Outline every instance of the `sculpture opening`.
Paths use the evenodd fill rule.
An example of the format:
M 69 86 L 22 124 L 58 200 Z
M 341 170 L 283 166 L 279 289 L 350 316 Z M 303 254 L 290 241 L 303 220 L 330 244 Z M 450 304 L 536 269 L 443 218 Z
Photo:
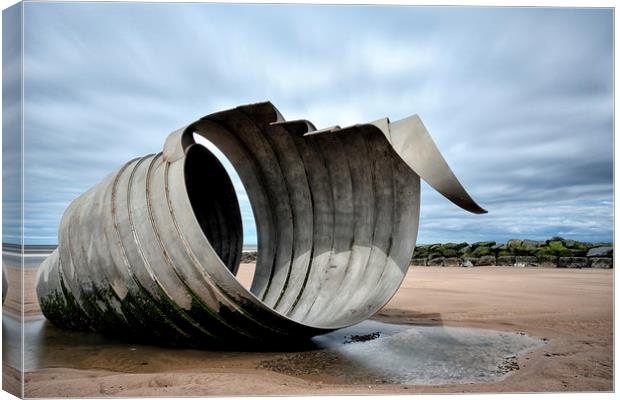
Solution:
M 243 241 L 241 263 L 244 259 L 243 254 L 246 250 L 253 253 L 254 259 L 257 252 L 257 234 L 256 223 L 247 191 L 237 171 L 225 154 L 220 151 L 216 146 L 204 137 L 194 133 L 192 137 L 196 144 L 204 146 L 207 150 L 213 154 L 222 165 L 232 184 L 240 210 Z M 242 284 L 249 289 L 254 276 L 254 268 L 245 268 L 242 270 L 238 268 L 235 274 Z
M 233 274 L 237 273 L 238 266 L 243 244 L 243 234 L 240 209 L 232 182 L 227 172 L 215 155 L 201 145 L 197 144 L 188 149 L 184 175 L 187 192 L 194 214 L 206 238 L 217 254 L 226 266 Z

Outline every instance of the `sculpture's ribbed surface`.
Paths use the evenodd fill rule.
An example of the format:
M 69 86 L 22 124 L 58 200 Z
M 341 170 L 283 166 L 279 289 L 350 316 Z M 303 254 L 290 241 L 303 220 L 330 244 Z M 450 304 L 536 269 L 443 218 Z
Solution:
M 454 202 L 472 211 L 482 212 L 456 180 L 416 117 L 391 124 L 386 120 L 339 129 L 316 131 L 308 121 L 285 121 L 270 103 L 261 103 L 212 114 L 170 135 L 162 153 L 134 159 L 74 201 L 65 212 L 59 228 L 59 247 L 41 266 L 36 289 L 43 312 L 57 326 L 107 332 L 111 334 L 174 343 L 218 346 L 234 343 L 276 342 L 292 336 L 307 336 L 357 323 L 375 314 L 396 292 L 407 270 L 416 240 L 420 198 L 420 175 Z M 193 132 L 206 137 L 226 155 L 239 174 L 250 197 L 258 231 L 258 260 L 250 292 L 234 278 L 242 248 L 241 218 L 234 190 L 224 168 L 208 150 L 193 142 Z

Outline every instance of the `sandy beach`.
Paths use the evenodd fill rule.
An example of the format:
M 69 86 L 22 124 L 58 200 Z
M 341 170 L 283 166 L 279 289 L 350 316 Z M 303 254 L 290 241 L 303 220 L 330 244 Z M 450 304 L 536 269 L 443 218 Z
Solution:
M 268 353 L 218 352 L 170 349 L 113 342 L 92 334 L 86 340 L 77 333 L 61 331 L 44 322 L 38 314 L 35 295 L 27 290 L 25 310 L 27 315 L 25 393 L 26 397 L 105 396 L 182 396 L 352 394 L 496 392 L 597 391 L 613 391 L 613 270 L 494 267 L 465 268 L 439 267 L 411 267 L 400 290 L 374 319 L 388 323 L 431 326 L 483 328 L 523 334 L 545 340 L 548 345 L 517 357 L 517 367 L 502 380 L 489 383 L 426 386 L 368 382 L 352 384 L 341 377 L 319 372 L 307 373 L 292 371 L 282 373 L 259 367 L 266 361 L 287 357 L 307 357 L 313 351 L 290 354 L 274 352 Z M 4 309 L 3 329 L 10 330 L 6 318 L 17 311 L 16 293 L 10 290 Z M 6 365 L 13 362 L 4 355 L 4 387 L 15 387 L 15 371 Z M 238 278 L 247 284 L 251 278 L 253 265 L 243 264 Z M 25 288 L 33 287 L 36 269 L 26 269 Z M 13 282 L 19 276 L 9 268 L 9 277 Z

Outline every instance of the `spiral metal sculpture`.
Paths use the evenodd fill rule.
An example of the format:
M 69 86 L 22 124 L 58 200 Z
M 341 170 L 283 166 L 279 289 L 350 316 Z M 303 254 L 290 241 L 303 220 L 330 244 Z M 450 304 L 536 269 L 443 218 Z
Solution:
M 448 167 L 417 115 L 392 123 L 385 119 L 366 124 L 317 130 L 308 120 L 286 121 L 272 104 L 266 101 L 212 114 L 170 134 L 161 153 L 133 159 L 72 202 L 61 219 L 58 249 L 41 265 L 37 279 L 37 292 L 42 311 L 58 327 L 103 332 L 122 337 L 184 345 L 227 346 L 231 344 L 273 343 L 311 336 L 354 324 L 374 315 L 397 291 L 406 273 L 416 241 L 420 199 L 420 176 L 454 203 L 474 213 L 485 213 L 469 196 Z M 250 198 L 258 232 L 258 259 L 250 291 L 235 279 L 242 249 L 242 227 L 239 207 L 231 180 L 222 165 L 206 148 L 194 142 L 193 134 L 203 135 L 225 154 L 237 171 Z

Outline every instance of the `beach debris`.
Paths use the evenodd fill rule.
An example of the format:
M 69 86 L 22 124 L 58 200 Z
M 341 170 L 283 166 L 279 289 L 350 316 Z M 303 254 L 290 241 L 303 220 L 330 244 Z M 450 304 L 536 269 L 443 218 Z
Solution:
M 221 347 L 272 343 L 281 344 L 290 339 L 313 336 L 364 321 L 382 308 L 398 289 L 408 269 L 417 236 L 420 199 L 420 178 L 455 204 L 473 213 L 486 212 L 467 194 L 443 158 L 417 115 L 391 123 L 387 118 L 369 123 L 318 130 L 307 120 L 286 121 L 272 104 L 266 101 L 211 114 L 169 135 L 162 152 L 133 159 L 75 200 L 67 208 L 59 224 L 59 247 L 41 265 L 37 279 L 37 294 L 42 311 L 49 321 L 62 328 L 101 332 L 123 338 L 169 344 Z M 235 278 L 241 256 L 243 238 L 241 214 L 231 178 L 216 156 L 193 139 L 200 134 L 221 150 L 239 174 L 252 205 L 258 233 L 256 269 L 250 291 Z
M 518 358 L 515 356 L 509 356 L 511 357 L 506 357 L 504 361 L 498 368 L 498 373 L 501 374 L 506 374 L 513 371 L 521 369 L 518 363 Z
M 372 332 L 372 333 L 361 335 L 352 335 L 347 339 L 343 342 L 346 344 L 360 342 L 364 342 L 376 339 L 380 337 L 380 332 Z

